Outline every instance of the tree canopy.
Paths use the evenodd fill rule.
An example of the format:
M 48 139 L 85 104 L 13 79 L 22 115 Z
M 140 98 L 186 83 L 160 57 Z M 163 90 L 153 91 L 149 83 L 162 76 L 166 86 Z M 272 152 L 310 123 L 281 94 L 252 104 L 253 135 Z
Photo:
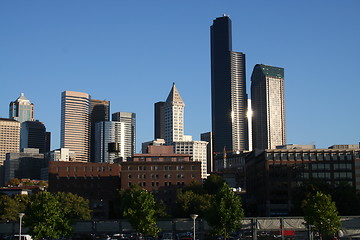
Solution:
M 33 238 L 37 239 L 42 238 L 58 238 L 62 236 L 70 235 L 72 228 L 69 219 L 67 219 L 60 203 L 53 195 L 48 192 L 41 192 L 37 194 L 31 195 L 31 200 L 29 206 L 26 208 L 24 220 L 25 226 L 30 227 L 30 234 Z
M 340 219 L 335 203 L 331 200 L 331 196 L 318 191 L 317 193 L 313 195 L 304 201 L 303 205 L 305 217 L 306 224 L 312 226 L 312 229 L 319 232 L 321 237 L 330 237 L 338 231 L 341 224 Z
M 156 236 L 160 230 L 156 224 L 156 203 L 152 194 L 141 188 L 137 185 L 132 185 L 129 189 L 120 191 L 122 207 L 123 211 L 123 216 L 127 218 L 132 226 L 137 232 L 142 234 Z
M 91 218 L 91 211 L 89 207 L 89 201 L 86 199 L 75 194 L 71 193 L 57 192 L 59 193 L 55 193 L 55 196 L 60 203 L 66 217 L 67 218 L 71 220 L 90 220 Z
M 206 219 L 209 225 L 213 228 L 213 232 L 218 235 L 223 235 L 226 240 L 229 235 L 236 230 L 240 229 L 241 225 L 241 219 L 243 218 L 244 214 L 240 197 L 235 195 L 233 191 L 229 187 L 225 182 L 222 186 L 211 202 L 211 207 L 206 215 Z

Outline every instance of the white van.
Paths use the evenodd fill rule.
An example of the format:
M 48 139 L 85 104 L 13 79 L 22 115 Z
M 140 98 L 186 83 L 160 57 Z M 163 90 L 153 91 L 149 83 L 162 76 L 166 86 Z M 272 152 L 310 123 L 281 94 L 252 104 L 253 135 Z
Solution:
M 19 239 L 19 235 L 17 234 L 15 234 L 12 239 L 14 240 L 32 240 L 32 237 L 30 235 L 26 234 L 22 234 L 20 239 Z

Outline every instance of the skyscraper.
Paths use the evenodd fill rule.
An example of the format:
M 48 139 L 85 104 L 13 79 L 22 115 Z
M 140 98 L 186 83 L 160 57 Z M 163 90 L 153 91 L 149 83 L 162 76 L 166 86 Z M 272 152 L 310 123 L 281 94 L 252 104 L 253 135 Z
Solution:
M 251 102 L 252 106 L 253 148 L 256 149 L 275 149 L 277 145 L 286 145 L 285 113 L 284 96 L 284 69 L 282 68 L 260 64 L 256 64 L 251 77 Z
M 125 153 L 125 123 L 116 121 L 103 121 L 95 123 L 95 130 L 94 139 L 95 147 L 94 162 L 103 162 L 114 163 L 114 160 L 121 157 L 124 159 Z
M 124 124 L 124 158 L 125 162 L 128 157 L 132 157 L 133 154 L 135 154 L 136 148 L 136 115 L 135 113 L 127 112 L 117 112 L 112 114 L 112 121 L 123 122 Z
M 6 154 L 9 153 L 18 153 L 20 149 L 20 122 L 16 121 L 16 120 L 4 118 L 0 118 L 0 166 L 2 166 L 6 158 Z M 2 181 L 1 177 L 3 176 L 0 176 L 0 182 Z
M 20 122 L 29 121 L 34 121 L 34 106 L 24 95 L 24 93 L 20 93 L 22 94 L 15 100 L 16 101 L 10 102 L 9 109 L 9 118 L 16 120 Z
M 201 162 L 201 174 L 202 178 L 206 178 L 208 174 L 207 173 L 207 142 L 203 141 L 193 141 L 191 136 L 184 135 L 184 109 L 185 105 L 174 83 L 173 83 L 172 87 L 164 105 L 164 112 L 163 117 L 165 132 L 165 145 L 174 145 L 174 153 L 189 154 L 192 156 L 192 160 Z
M 67 148 L 75 152 L 77 162 L 78 161 L 89 161 L 89 133 L 90 129 L 89 125 L 90 123 L 89 119 L 90 109 L 90 95 L 86 93 L 70 91 L 62 91 L 61 112 L 61 148 Z
M 95 124 L 98 122 L 105 121 L 109 121 L 110 119 L 110 101 L 105 100 L 101 100 L 91 99 L 90 106 L 90 161 L 94 161 L 95 157 L 95 148 L 97 147 L 95 144 Z
M 231 19 L 226 15 L 215 19 L 211 28 L 211 84 L 212 106 L 212 128 L 214 143 L 214 152 L 230 151 L 234 152 L 248 149 L 247 110 L 246 80 L 245 61 L 245 54 L 232 51 L 232 36 Z
M 21 134 L 20 141 L 20 148 L 21 150 L 25 148 L 38 148 L 40 153 L 45 153 L 50 151 L 50 133 L 46 132 L 46 128 L 44 124 L 42 122 L 38 121 L 26 121 L 21 124 L 20 136 Z
M 184 107 L 185 105 L 174 83 L 171 90 L 164 105 L 165 130 L 165 139 L 166 145 L 172 145 L 173 142 L 178 141 L 183 141 L 184 135 Z
M 154 104 L 154 139 L 165 139 L 165 129 L 164 112 L 164 106 L 165 102 L 161 101 Z

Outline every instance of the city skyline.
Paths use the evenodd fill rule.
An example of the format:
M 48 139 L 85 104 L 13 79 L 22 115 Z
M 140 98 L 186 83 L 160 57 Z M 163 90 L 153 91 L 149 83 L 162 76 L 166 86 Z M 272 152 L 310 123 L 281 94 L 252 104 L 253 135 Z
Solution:
M 356 70 L 360 48 L 357 44 L 360 39 L 359 33 L 354 26 L 360 25 L 360 20 L 356 11 L 360 6 L 358 1 L 315 3 L 310 1 L 291 3 L 285 1 L 257 4 L 232 1 L 206 5 L 189 2 L 167 4 L 161 1 L 155 4 L 146 3 L 140 4 L 110 1 L 104 4 L 94 2 L 62 3 L 41 1 L 36 4 L 24 2 L 20 4 L 0 2 L 0 22 L 4 37 L 0 40 L 2 52 L 0 62 L 3 67 L 0 71 L 3 92 L 0 97 L 0 117 L 8 118 L 8 104 L 22 93 L 35 105 L 35 119 L 41 120 L 52 134 L 52 149 L 60 147 L 60 134 L 61 92 L 66 90 L 86 92 L 98 99 L 105 99 L 111 101 L 111 112 L 133 112 L 137 114 L 137 153 L 141 148 L 141 143 L 153 139 L 153 104 L 164 98 L 170 84 L 174 81 L 187 105 L 185 116 L 186 135 L 192 135 L 196 139 L 200 139 L 200 133 L 211 131 L 210 70 L 210 40 L 209 27 L 214 19 L 225 13 L 231 16 L 233 27 L 233 49 L 246 53 L 247 89 L 249 93 L 251 71 L 256 64 L 265 64 L 284 67 L 286 75 L 285 88 L 287 143 L 302 144 L 315 144 L 319 149 L 335 144 L 353 144 L 359 142 L 360 127 L 356 120 L 357 92 L 360 83 Z

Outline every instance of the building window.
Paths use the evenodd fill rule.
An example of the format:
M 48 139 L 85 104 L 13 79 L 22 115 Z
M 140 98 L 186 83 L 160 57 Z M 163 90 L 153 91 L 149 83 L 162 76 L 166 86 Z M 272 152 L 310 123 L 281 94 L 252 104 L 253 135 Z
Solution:
M 131 174 L 128 174 L 128 179 L 131 179 L 132 178 Z

